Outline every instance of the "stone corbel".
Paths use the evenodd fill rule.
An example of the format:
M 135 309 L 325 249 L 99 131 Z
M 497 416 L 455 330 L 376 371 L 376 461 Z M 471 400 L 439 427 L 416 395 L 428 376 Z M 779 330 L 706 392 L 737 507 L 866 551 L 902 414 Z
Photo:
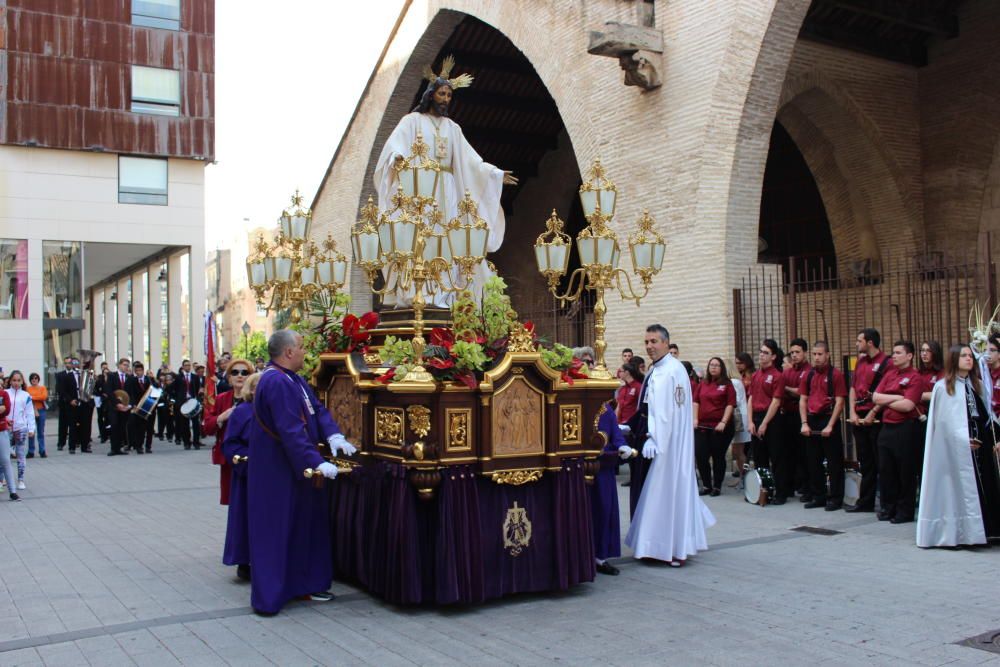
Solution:
M 625 85 L 638 86 L 645 90 L 652 90 L 659 87 L 661 83 L 656 65 L 663 50 L 663 40 L 662 33 L 654 28 L 637 26 L 613 22 L 607 22 L 603 31 L 591 31 L 588 54 L 617 58 L 621 67 L 625 71 L 624 81 Z

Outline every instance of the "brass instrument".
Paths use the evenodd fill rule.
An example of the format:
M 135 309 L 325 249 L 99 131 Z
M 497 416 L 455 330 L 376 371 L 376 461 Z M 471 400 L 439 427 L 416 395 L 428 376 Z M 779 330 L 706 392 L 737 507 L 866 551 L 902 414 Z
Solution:
M 78 399 L 82 402 L 89 402 L 93 399 L 96 382 L 96 374 L 93 368 L 93 364 L 97 357 L 102 356 L 102 353 L 93 350 L 79 349 L 78 352 L 80 356 L 82 367 L 80 380 L 78 390 Z
M 112 393 L 120 405 L 128 406 L 131 400 L 129 394 L 125 391 L 121 389 L 117 389 Z

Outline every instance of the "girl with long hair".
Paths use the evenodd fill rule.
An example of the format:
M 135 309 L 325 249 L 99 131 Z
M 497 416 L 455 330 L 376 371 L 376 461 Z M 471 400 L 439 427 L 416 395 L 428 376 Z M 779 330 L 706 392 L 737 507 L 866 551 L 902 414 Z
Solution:
M 724 361 L 718 357 L 712 357 L 707 364 L 705 378 L 699 383 L 694 397 L 695 415 L 695 447 L 696 463 L 704 486 L 699 495 L 720 496 L 721 484 L 725 475 L 725 457 L 734 433 L 733 416 L 736 405 L 736 392 L 730 380 Z

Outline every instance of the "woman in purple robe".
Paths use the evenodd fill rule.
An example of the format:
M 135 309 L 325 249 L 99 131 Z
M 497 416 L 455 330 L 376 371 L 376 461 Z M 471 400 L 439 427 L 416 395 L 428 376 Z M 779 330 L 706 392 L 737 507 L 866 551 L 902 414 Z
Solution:
M 231 471 L 227 525 L 223 557 L 224 565 L 237 565 L 237 576 L 247 581 L 251 580 L 249 536 L 247 512 L 247 463 L 248 459 L 250 426 L 253 419 L 253 395 L 262 374 L 256 372 L 247 379 L 238 398 L 242 401 L 237 404 L 229 418 L 222 446 L 223 457 Z
M 607 437 L 600 460 L 600 471 L 596 474 L 591 490 L 592 513 L 596 568 L 598 572 L 609 575 L 618 575 L 620 570 L 607 562 L 607 558 L 621 557 L 621 539 L 619 517 L 619 506 L 616 479 L 618 458 L 622 451 L 630 452 L 618 424 L 614 410 L 609 403 L 603 406 L 598 422 L 598 430 Z
M 323 460 L 316 443 L 327 441 L 335 455 L 339 450 L 348 456 L 356 451 L 342 436 L 336 423 L 305 381 L 297 373 L 302 367 L 305 354 L 302 335 L 290 330 L 279 330 L 267 341 L 271 361 L 261 375 L 254 396 L 248 459 L 247 488 L 250 559 L 252 565 L 251 604 L 256 614 L 275 615 L 289 601 L 296 598 L 328 601 L 334 598 L 327 590 L 332 580 L 332 552 L 329 495 L 325 487 L 318 488 L 303 473 L 309 468 L 330 479 L 336 478 L 337 466 Z

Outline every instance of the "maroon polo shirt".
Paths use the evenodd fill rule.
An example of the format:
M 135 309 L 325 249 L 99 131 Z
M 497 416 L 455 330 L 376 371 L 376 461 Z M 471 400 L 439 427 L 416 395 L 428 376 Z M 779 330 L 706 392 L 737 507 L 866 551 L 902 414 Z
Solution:
M 911 366 L 901 371 L 893 367 L 886 372 L 876 389 L 876 393 L 896 395 L 912 401 L 919 407 L 924 389 L 924 381 L 917 370 Z M 882 423 L 897 424 L 917 419 L 920 413 L 918 409 L 905 413 L 898 412 L 885 406 L 882 411 Z
M 891 366 L 891 361 L 885 353 L 881 351 L 873 358 L 869 359 L 866 354 L 859 355 L 854 373 L 852 386 L 855 390 L 856 398 L 856 410 L 860 412 L 867 412 L 873 407 L 870 391 L 876 372 L 880 369 L 884 369 L 883 377 L 889 371 L 886 365 Z
M 932 392 L 936 382 L 944 377 L 944 370 L 936 371 L 932 369 L 919 370 L 919 372 L 924 383 L 922 393 Z M 921 401 L 917 408 L 921 410 L 921 414 L 927 414 L 929 406 L 929 401 Z
M 773 398 L 783 398 L 784 390 L 784 379 L 782 373 L 776 367 L 772 366 L 767 369 L 758 369 L 753 374 L 750 387 L 750 403 L 752 412 L 760 412 L 768 409 Z
M 727 380 L 720 384 L 704 380 L 698 386 L 694 400 L 699 406 L 698 414 L 699 418 L 698 426 L 704 428 L 715 428 L 721 421 L 727 406 L 736 407 L 736 393 L 732 383 Z
M 992 393 L 992 401 L 991 399 L 993 414 L 996 415 L 1000 415 L 1000 368 L 995 369 L 991 368 L 989 370 L 993 388 Z
M 11 403 L 6 391 L 0 389 L 0 401 L 5 409 L 2 415 L 0 415 L 0 431 L 4 431 L 8 429 L 8 421 L 11 417 Z
M 838 397 L 846 398 L 848 394 L 846 383 L 843 373 L 835 367 L 832 371 L 833 389 L 833 399 L 831 399 L 829 390 L 830 374 L 830 365 L 819 368 L 815 368 L 809 381 L 810 371 L 806 372 L 801 381 L 799 387 L 800 395 L 807 397 L 807 414 L 812 415 L 830 415 L 834 407 L 834 399 Z
M 792 366 L 782 372 L 785 388 L 792 387 L 798 389 L 807 375 L 811 367 L 807 362 L 801 362 L 800 364 Z M 791 396 L 783 389 L 782 411 L 798 415 L 798 398 Z

